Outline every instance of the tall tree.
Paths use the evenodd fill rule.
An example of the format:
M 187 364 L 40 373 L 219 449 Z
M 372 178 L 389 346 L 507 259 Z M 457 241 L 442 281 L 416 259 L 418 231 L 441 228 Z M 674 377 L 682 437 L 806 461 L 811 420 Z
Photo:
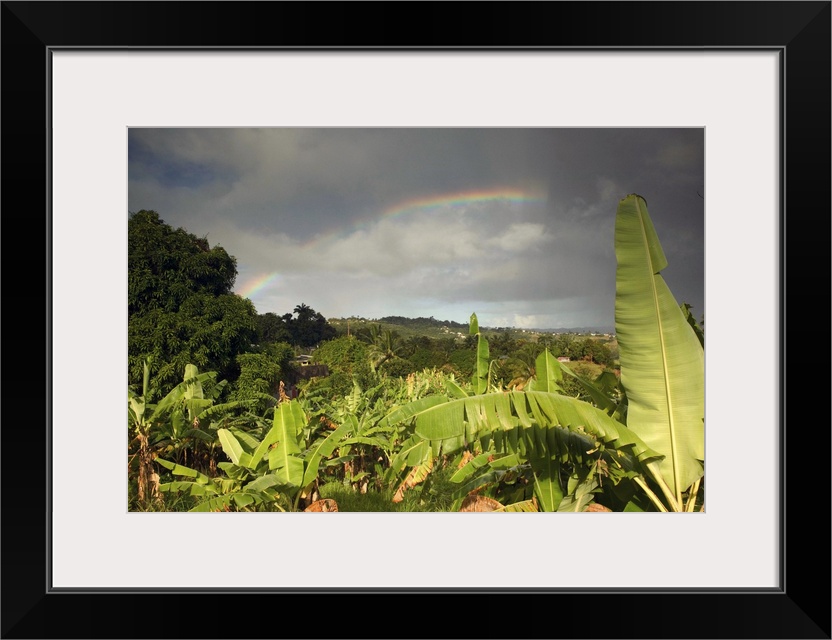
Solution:
M 256 337 L 256 312 L 252 302 L 231 292 L 237 274 L 236 259 L 219 246 L 210 247 L 207 239 L 166 224 L 155 210 L 142 210 L 130 215 L 128 222 L 128 348 L 129 384 L 141 385 L 145 358 L 152 357 L 156 387 L 160 394 L 166 393 L 181 381 L 187 364 L 194 364 L 201 370 L 217 371 L 221 379 L 235 380 L 238 374 L 236 356 L 249 350 Z
M 291 337 L 285 317 L 281 317 L 271 311 L 258 315 L 256 320 L 258 335 L 258 342 L 262 345 L 283 342 L 291 342 Z M 291 313 L 289 317 L 291 320 Z
M 329 324 L 324 316 L 307 305 L 302 303 L 294 308 L 294 317 L 288 313 L 283 316 L 290 334 L 292 343 L 304 348 L 312 347 L 337 336 L 337 330 Z
M 207 238 L 194 235 L 181 228 L 175 229 L 163 221 L 155 211 L 142 210 L 131 215 L 128 222 L 128 306 L 130 315 L 158 308 L 168 312 L 177 310 L 185 299 L 195 294 L 214 296 L 230 294 L 237 276 L 236 259 L 219 246 L 210 247 Z

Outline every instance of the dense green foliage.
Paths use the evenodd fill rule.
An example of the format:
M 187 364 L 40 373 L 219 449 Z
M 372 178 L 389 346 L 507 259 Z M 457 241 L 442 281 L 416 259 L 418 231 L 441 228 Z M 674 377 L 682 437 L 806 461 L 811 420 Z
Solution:
M 347 396 L 353 389 L 353 380 L 363 388 L 367 388 L 372 385 L 374 378 L 367 345 L 354 337 L 343 336 L 324 342 L 314 353 L 312 361 L 328 366 L 329 374 L 326 378 L 313 380 L 307 386 L 307 391 L 327 394 L 331 397 Z
M 294 351 L 291 346 L 286 343 L 273 343 L 266 346 L 262 352 L 239 354 L 236 359 L 240 370 L 239 378 L 232 384 L 231 398 L 235 400 L 248 400 L 256 398 L 264 394 L 279 396 L 279 382 L 290 380 L 294 374 L 292 364 L 294 356 Z M 267 407 L 262 398 L 257 406 L 262 410 Z
M 129 384 L 141 383 L 144 361 L 150 357 L 155 387 L 158 393 L 165 394 L 180 380 L 187 364 L 194 364 L 202 370 L 216 371 L 222 379 L 235 380 L 239 374 L 236 356 L 248 351 L 256 336 L 255 311 L 251 301 L 231 293 L 236 277 L 236 261 L 220 246 L 210 247 L 207 240 L 166 224 L 155 211 L 142 210 L 130 216 L 128 223 L 128 335 Z
M 210 247 L 206 238 L 197 237 L 181 228 L 175 229 L 163 222 L 156 211 L 142 210 L 130 215 L 128 222 L 128 311 L 130 315 L 160 309 L 173 313 L 191 296 L 198 294 L 214 297 L 230 294 L 236 278 L 236 261 L 220 246 Z
M 336 329 L 326 321 L 323 315 L 305 304 L 300 304 L 295 307 L 294 313 L 288 313 L 281 316 L 271 312 L 258 315 L 256 322 L 257 327 L 258 343 L 265 344 L 279 342 L 287 342 L 300 348 L 305 349 L 316 346 L 321 342 L 334 338 L 337 334 Z
M 279 316 L 271 311 L 266 313 L 260 314 L 256 317 L 257 337 L 258 344 L 266 344 L 282 342 L 292 343 L 292 337 L 285 317 Z M 290 318 L 292 314 L 288 314 Z

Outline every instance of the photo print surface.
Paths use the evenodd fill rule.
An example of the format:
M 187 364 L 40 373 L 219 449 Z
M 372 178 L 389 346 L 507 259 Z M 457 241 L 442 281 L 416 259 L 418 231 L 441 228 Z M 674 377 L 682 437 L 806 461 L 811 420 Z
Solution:
M 408 511 L 610 512 L 704 511 L 704 312 L 705 128 L 413 128 L 130 128 L 128 132 L 128 401 L 128 508 L 132 511 Z

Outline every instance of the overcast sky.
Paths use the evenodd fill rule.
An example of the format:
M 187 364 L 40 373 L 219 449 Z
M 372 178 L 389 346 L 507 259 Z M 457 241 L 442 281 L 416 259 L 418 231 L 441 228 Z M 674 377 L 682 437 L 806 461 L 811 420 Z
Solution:
M 250 298 L 259 312 L 289 313 L 301 302 L 328 317 L 423 316 L 466 323 L 474 312 L 482 325 L 529 328 L 614 327 L 615 283 L 614 225 L 617 200 L 634 191 L 644 197 L 670 266 L 662 273 L 679 303 L 689 302 L 697 319 L 704 315 L 704 129 L 526 128 L 266 129 L 142 128 L 129 130 L 129 210 L 154 209 L 165 222 L 222 246 L 237 259 L 236 292 Z

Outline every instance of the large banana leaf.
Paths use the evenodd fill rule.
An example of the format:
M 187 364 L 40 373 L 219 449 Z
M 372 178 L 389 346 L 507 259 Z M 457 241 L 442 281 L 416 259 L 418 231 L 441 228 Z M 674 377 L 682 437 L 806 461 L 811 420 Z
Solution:
M 441 395 L 430 395 L 400 406 L 395 407 L 383 418 L 379 422 L 379 426 L 386 428 L 405 422 L 412 418 L 427 408 L 448 402 L 448 397 Z
M 424 463 L 431 455 L 431 450 L 430 443 L 414 435 L 401 444 L 399 450 L 390 461 L 390 465 L 385 473 L 385 478 L 388 483 L 392 483 L 398 476 L 405 467 L 413 467 Z
M 353 416 L 348 416 L 353 420 L 348 420 L 329 434 L 328 436 L 317 443 L 310 448 L 310 455 L 307 461 L 302 481 L 302 486 L 306 487 L 310 484 L 317 478 L 320 461 L 330 456 L 357 424 L 357 419 Z
M 202 409 L 196 416 L 202 422 L 209 420 L 215 416 L 222 416 L 233 410 L 240 408 L 244 409 L 253 405 L 260 400 L 275 400 L 269 394 L 253 393 L 251 398 L 218 404 L 212 404 L 206 408 Z
M 170 470 L 174 475 L 194 478 L 196 483 L 203 485 L 207 485 L 211 484 L 212 480 L 210 477 L 195 470 L 178 464 L 159 457 L 154 460 L 162 466 Z
M 269 468 L 277 471 L 277 476 L 283 484 L 300 488 L 303 480 L 304 470 L 303 460 L 299 457 L 301 452 L 298 442 L 299 435 L 306 423 L 306 418 L 300 406 L 296 400 L 280 403 L 275 411 L 273 430 L 276 436 L 276 447 L 269 452 Z
M 664 456 L 659 465 L 661 474 L 680 504 L 682 492 L 704 474 L 704 349 L 660 273 L 668 264 L 643 198 L 634 193 L 619 201 L 615 229 L 615 247 L 617 262 L 615 316 L 616 332 L 620 351 L 621 381 L 628 400 L 627 426 L 643 440 L 646 445 Z
M 236 439 L 244 452 L 252 454 L 258 447 L 261 442 L 249 433 L 237 427 L 232 426 L 227 429 Z
M 540 503 L 543 512 L 551 512 L 556 511 L 564 496 L 559 477 L 560 471 L 560 464 L 558 460 L 553 459 L 545 449 L 538 455 L 530 455 L 530 461 L 534 476 L 534 493 Z
M 559 383 L 563 380 L 563 375 L 560 364 L 551 354 L 547 348 L 537 356 L 535 363 L 535 376 L 526 387 L 530 390 L 535 390 L 553 392 L 557 392 L 563 390 Z
M 466 391 L 453 380 L 449 378 L 445 378 L 441 381 L 448 394 L 456 398 L 460 398 L 465 397 L 469 395 Z
M 555 393 L 539 391 L 496 392 L 452 400 L 442 397 L 434 397 L 434 403 L 421 405 L 417 410 L 391 412 L 387 419 L 391 424 L 406 420 L 415 420 L 415 434 L 446 453 L 457 451 L 466 444 L 487 436 L 499 436 L 500 451 L 527 453 L 524 432 L 531 429 L 534 433 L 535 442 L 545 436 L 548 444 L 553 445 L 548 439 L 556 437 L 552 429 L 559 428 L 584 437 L 581 441 L 585 451 L 602 441 L 605 446 L 636 457 L 643 464 L 660 457 L 658 453 L 650 449 L 636 434 L 601 410 L 577 399 Z
M 198 374 L 195 366 L 190 364 L 186 366 L 184 380 L 171 390 L 156 406 L 151 416 L 150 420 L 155 421 L 164 413 L 180 403 L 186 403 L 188 399 L 192 399 L 202 393 L 202 383 L 211 380 L 216 380 L 217 372 L 209 372 Z M 206 407 L 212 403 L 208 402 Z
M 598 382 L 604 378 L 601 377 L 610 372 L 603 372 L 599 375 L 599 379 L 594 383 L 577 374 L 568 367 L 562 367 L 562 371 L 574 379 L 579 384 L 583 387 L 595 405 L 617 418 L 614 413 L 618 407 L 606 392 L 598 386 Z
M 251 467 L 252 461 L 251 455 L 245 452 L 242 446 L 235 436 L 228 429 L 219 429 L 217 433 L 221 446 L 224 452 L 233 463 L 245 467 Z
M 168 492 L 177 492 L 196 497 L 209 495 L 214 496 L 218 494 L 217 489 L 212 485 L 205 485 L 193 482 L 181 481 L 175 481 L 168 483 L 159 484 L 159 491 L 163 493 Z

